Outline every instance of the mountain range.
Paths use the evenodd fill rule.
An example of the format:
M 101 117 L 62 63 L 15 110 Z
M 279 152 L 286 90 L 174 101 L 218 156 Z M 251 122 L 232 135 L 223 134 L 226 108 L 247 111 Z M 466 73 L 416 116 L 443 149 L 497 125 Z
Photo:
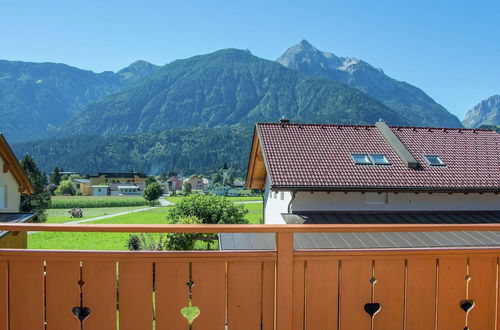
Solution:
M 184 157 L 191 157 L 197 152 L 208 160 L 197 162 L 206 170 L 219 168 L 222 158 L 209 156 L 204 148 L 210 146 L 235 162 L 232 170 L 244 174 L 244 163 L 234 159 L 246 159 L 247 151 L 239 147 L 248 145 L 253 124 L 259 121 L 274 121 L 284 117 L 295 122 L 310 122 L 372 124 L 381 118 L 392 125 L 426 125 L 452 127 L 461 127 L 460 121 L 418 88 L 391 78 L 369 64 L 357 59 L 339 57 L 316 49 L 305 40 L 287 50 L 276 62 L 262 59 L 245 50 L 229 49 L 172 62 L 163 66 L 157 66 L 144 61 L 138 61 L 117 72 L 94 73 L 61 64 L 0 61 L 0 128 L 12 144 L 17 154 L 31 153 L 46 172 L 57 165 L 69 170 L 88 172 L 136 169 L 152 173 L 164 170 L 192 171 L 200 168 L 178 160 Z M 214 141 L 212 136 L 228 135 L 228 129 L 237 132 L 231 136 L 239 146 L 232 155 L 228 149 L 234 142 L 223 139 Z M 121 148 L 115 141 L 127 141 L 127 148 Z M 173 134 L 183 141 L 175 144 Z M 77 144 L 86 142 L 85 148 L 78 148 Z M 86 162 L 81 162 L 83 149 Z M 150 155 L 148 160 L 140 155 Z
M 22 141 L 39 138 L 46 135 L 46 133 L 62 126 L 75 114 L 90 104 L 98 100 L 138 81 L 155 71 L 159 68 L 145 61 L 138 61 L 116 73 L 111 72 L 95 73 L 91 71 L 83 70 L 63 64 L 46 63 L 15 62 L 0 60 L 0 128 L 2 132 L 11 141 Z
M 466 127 L 473 128 L 478 127 L 482 125 L 500 125 L 500 95 L 494 95 L 485 100 L 482 101 L 467 112 L 465 118 L 462 123 Z
M 442 106 L 437 103 L 420 89 L 405 82 L 399 81 L 388 76 L 382 70 L 356 58 L 346 57 L 339 57 L 329 52 L 324 52 L 317 49 L 306 40 L 302 40 L 299 44 L 291 47 L 276 61 L 289 68 L 296 70 L 309 77 L 322 78 L 339 82 L 360 90 L 380 101 L 400 115 L 410 121 L 413 125 L 424 126 L 451 127 L 463 127 L 458 118 L 450 113 Z

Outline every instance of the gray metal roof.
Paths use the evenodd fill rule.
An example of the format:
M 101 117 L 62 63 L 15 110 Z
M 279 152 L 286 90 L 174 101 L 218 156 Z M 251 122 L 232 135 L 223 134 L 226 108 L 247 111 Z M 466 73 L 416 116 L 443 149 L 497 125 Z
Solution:
M 500 247 L 500 231 L 454 231 L 452 232 L 406 232 L 352 233 L 299 233 L 294 235 L 294 243 L 295 249 L 336 249 L 397 248 L 441 248 L 464 247 Z M 287 223 L 326 224 L 346 223 L 373 224 L 420 223 L 425 224 L 500 223 L 500 211 L 482 212 L 379 212 L 363 213 L 343 212 L 327 213 L 307 212 L 296 214 L 282 214 Z M 222 250 L 273 250 L 275 246 L 274 234 L 246 233 L 233 234 L 229 233 L 219 234 L 220 239 L 219 243 Z
M 36 214 L 32 213 L 0 213 L 0 222 L 4 222 L 21 223 L 27 222 L 30 219 Z M 0 231 L 0 238 L 4 236 L 10 232 L 8 231 Z

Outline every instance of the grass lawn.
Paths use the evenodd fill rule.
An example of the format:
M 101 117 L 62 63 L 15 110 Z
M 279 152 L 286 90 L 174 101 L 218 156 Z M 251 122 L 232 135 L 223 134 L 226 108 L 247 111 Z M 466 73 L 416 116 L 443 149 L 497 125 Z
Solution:
M 42 232 L 30 234 L 28 238 L 28 248 L 33 249 L 57 249 L 80 250 L 126 250 L 126 244 L 129 234 L 127 233 L 74 233 L 52 232 Z M 124 215 L 102 220 L 94 221 L 85 224 L 97 224 L 101 223 L 110 224 L 160 224 L 165 223 L 165 218 L 169 208 L 167 207 L 159 207 L 151 210 Z M 250 212 L 246 216 L 250 223 L 259 224 L 262 218 L 262 204 L 259 203 L 243 204 Z M 112 208 L 92 209 L 97 212 L 108 212 Z M 54 220 L 49 222 L 55 222 L 58 210 L 48 210 L 54 213 Z M 123 212 L 125 208 L 116 208 L 119 212 Z M 197 246 L 203 246 L 201 242 Z
M 140 209 L 146 208 L 150 206 L 133 206 L 129 207 L 117 207 L 95 208 L 83 208 L 83 218 L 70 218 L 68 208 L 62 209 L 47 209 L 47 223 L 65 223 L 63 222 L 82 220 L 97 217 L 118 213 Z
M 262 223 L 263 215 L 262 217 L 263 211 L 263 204 L 261 203 L 250 203 L 248 204 L 244 204 L 245 208 L 249 211 L 246 216 L 246 217 L 249 221 L 252 224 L 260 224 Z

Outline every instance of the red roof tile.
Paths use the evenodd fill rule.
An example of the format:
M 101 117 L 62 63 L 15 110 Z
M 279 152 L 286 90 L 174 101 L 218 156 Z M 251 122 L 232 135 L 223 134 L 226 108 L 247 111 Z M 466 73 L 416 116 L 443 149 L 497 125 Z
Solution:
M 264 153 L 272 187 L 279 188 L 293 187 L 327 189 L 381 189 L 450 190 L 500 190 L 500 135 L 490 130 L 453 129 L 410 127 L 390 127 L 420 164 L 419 169 L 411 169 L 406 166 L 374 126 L 299 124 L 262 123 L 257 125 L 257 129 Z M 351 158 L 351 153 L 384 154 L 392 165 L 369 166 L 363 165 L 355 165 Z M 423 154 L 438 155 L 447 164 L 443 167 L 434 167 L 427 164 L 423 158 Z

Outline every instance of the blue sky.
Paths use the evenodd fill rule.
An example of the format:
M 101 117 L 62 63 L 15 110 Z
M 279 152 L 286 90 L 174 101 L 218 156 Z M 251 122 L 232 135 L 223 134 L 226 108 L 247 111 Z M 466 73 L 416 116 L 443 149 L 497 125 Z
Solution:
M 305 38 L 318 48 L 342 56 L 358 57 L 382 69 L 395 79 L 406 81 L 419 87 L 461 119 L 466 111 L 481 100 L 500 92 L 500 1 L 403 0 L 329 1 L 221 1 L 217 0 L 203 1 L 142 1 L 48 0 L 44 1 L 0 0 L 0 58 L 10 60 L 59 62 L 94 71 L 117 70 L 140 58 L 156 64 L 165 64 L 175 59 L 193 56 L 231 47 L 251 50 L 254 55 L 274 60 L 290 46 Z

